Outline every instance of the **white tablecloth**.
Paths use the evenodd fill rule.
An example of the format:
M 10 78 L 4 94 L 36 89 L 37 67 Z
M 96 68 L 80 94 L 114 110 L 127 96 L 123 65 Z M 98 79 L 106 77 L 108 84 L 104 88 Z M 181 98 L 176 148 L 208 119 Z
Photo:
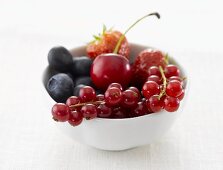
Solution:
M 222 70 L 223 58 L 222 40 L 223 36 L 223 27 L 222 20 L 223 14 L 220 1 L 184 1 L 152 2 L 139 0 L 134 2 L 104 1 L 46 1 L 4 1 L 0 2 L 0 169 L 39 169 L 45 169 L 60 170 L 64 169 L 99 170 L 123 170 L 127 169 L 146 170 L 150 169 L 155 170 L 171 169 L 182 170 L 194 169 L 199 170 L 223 170 L 223 165 L 223 85 L 223 74 Z M 153 18 L 147 19 L 133 29 L 127 36 L 129 41 L 154 46 L 166 50 L 175 57 L 186 68 L 190 82 L 189 95 L 183 113 L 168 133 L 156 143 L 130 150 L 119 152 L 109 152 L 97 150 L 73 141 L 58 130 L 51 119 L 50 109 L 44 101 L 42 96 L 43 88 L 41 82 L 42 71 L 47 65 L 47 53 L 50 48 L 56 45 L 61 45 L 70 48 L 83 44 L 91 40 L 91 35 L 100 31 L 103 23 L 109 26 L 113 26 L 122 31 L 134 20 L 148 12 L 158 10 L 163 18 L 159 21 Z

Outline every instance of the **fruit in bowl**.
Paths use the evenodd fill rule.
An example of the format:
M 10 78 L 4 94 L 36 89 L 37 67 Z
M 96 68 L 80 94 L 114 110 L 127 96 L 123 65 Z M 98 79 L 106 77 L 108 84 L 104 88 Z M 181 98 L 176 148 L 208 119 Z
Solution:
M 122 150 L 151 143 L 163 135 L 171 126 L 181 110 L 180 103 L 184 102 L 183 98 L 185 93 L 187 82 L 183 68 L 179 66 L 176 61 L 165 53 L 161 51 L 148 46 L 144 46 L 136 44 L 128 43 L 125 36 L 129 29 L 123 34 L 119 34 L 118 39 L 114 39 L 114 35 L 110 40 L 107 35 L 106 40 L 115 41 L 115 46 L 103 48 L 108 44 L 101 40 L 105 37 L 105 28 L 103 33 L 99 39 L 86 46 L 77 47 L 69 51 L 62 47 L 55 47 L 51 49 L 48 55 L 49 66 L 45 70 L 43 78 L 43 83 L 48 94 L 49 103 L 53 103 L 52 112 L 53 119 L 57 122 L 65 122 L 63 123 L 57 123 L 57 126 L 77 141 L 100 149 L 109 150 Z M 158 13 L 152 13 L 136 21 L 130 28 L 143 19 L 148 16 L 154 15 L 159 17 Z M 93 56 L 92 48 L 97 56 Z M 121 53 L 124 51 L 131 51 L 128 53 Z M 107 49 L 114 48 L 112 52 Z M 113 35 L 113 30 L 108 33 Z M 91 53 L 88 52 L 91 48 Z

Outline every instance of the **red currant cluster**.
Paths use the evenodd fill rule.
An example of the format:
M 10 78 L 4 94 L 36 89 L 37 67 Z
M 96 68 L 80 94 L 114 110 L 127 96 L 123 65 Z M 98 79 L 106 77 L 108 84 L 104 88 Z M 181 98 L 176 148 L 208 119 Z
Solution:
M 96 95 L 95 91 L 92 87 L 88 86 L 81 88 L 79 92 L 79 96 L 72 96 L 67 99 L 66 104 L 60 103 L 55 104 L 52 109 L 53 119 L 61 122 L 68 121 L 71 125 L 76 126 L 80 124 L 85 117 L 88 120 L 98 117 L 103 118 L 128 118 L 146 115 L 151 113 L 158 112 L 162 109 L 164 109 L 169 112 L 174 112 L 179 108 L 180 102 L 184 96 L 183 80 L 180 76 L 180 71 L 178 67 L 174 65 L 167 65 L 165 68 L 153 66 L 148 69 L 149 75 L 148 80 L 144 84 L 142 88 L 142 93 L 135 87 L 130 87 L 126 90 L 123 91 L 122 86 L 118 83 L 114 83 L 110 84 L 104 94 Z
M 180 78 L 180 71 L 178 67 L 172 64 L 170 65 L 165 66 L 164 71 L 161 66 L 159 67 L 153 66 L 149 68 L 148 73 L 149 71 L 149 76 L 146 83 L 143 85 L 142 92 L 145 97 L 147 100 L 147 107 L 153 112 L 157 112 L 161 110 L 162 109 L 164 109 L 169 112 L 173 112 L 177 110 L 178 109 L 180 104 L 180 100 L 182 100 L 184 96 L 184 92 L 183 83 L 184 78 Z

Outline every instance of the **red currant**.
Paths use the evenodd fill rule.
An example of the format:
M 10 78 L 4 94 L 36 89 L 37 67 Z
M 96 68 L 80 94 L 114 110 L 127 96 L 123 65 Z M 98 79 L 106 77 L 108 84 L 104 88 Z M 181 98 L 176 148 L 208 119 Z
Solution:
M 181 82 L 182 86 L 182 88 L 184 84 L 182 78 L 178 76 L 170 76 L 172 77 L 168 78 L 168 81 L 176 80 L 180 82 Z
M 159 86 L 156 82 L 152 81 L 148 81 L 143 85 L 142 92 L 143 96 L 148 99 L 153 95 L 158 94 L 160 91 Z
M 183 80 L 178 76 L 172 76 L 168 78 L 169 81 L 174 80 L 176 80 L 180 82 Z
M 80 101 L 78 97 L 76 96 L 72 96 L 68 98 L 66 102 L 67 103 L 65 104 L 69 106 L 78 104 Z
M 133 107 L 137 105 L 139 98 L 138 93 L 134 92 L 136 91 L 129 90 L 125 90 L 122 94 L 122 106 L 124 107 L 128 107 L 126 108 L 131 107 Z
M 88 86 L 84 86 L 86 87 L 81 88 L 79 92 L 79 97 L 82 102 L 87 102 L 94 101 L 96 97 L 96 95 L 95 91 L 92 87 Z
M 97 110 L 98 114 L 97 112 L 98 117 L 105 118 L 109 118 L 110 117 L 112 113 L 112 109 L 104 104 L 100 104 L 97 108 Z
M 69 116 L 71 112 L 69 107 L 63 103 L 57 103 L 52 107 L 52 111 L 53 119 L 57 121 L 64 122 L 68 120 L 69 118 Z
M 127 118 L 127 116 L 126 109 L 120 108 L 122 107 L 116 107 L 118 108 L 113 108 L 112 111 L 112 116 L 110 117 L 117 119 Z
M 147 106 L 149 110 L 150 108 L 152 112 L 158 112 L 164 107 L 164 103 L 163 98 L 159 99 L 159 95 L 153 95 L 153 97 L 152 95 L 148 101 L 147 99 Z
M 147 108 L 143 102 L 138 102 L 137 106 L 134 110 L 133 108 L 131 115 L 132 113 L 133 117 L 136 117 L 146 115 L 148 112 Z
M 89 120 L 89 119 L 93 119 L 93 118 L 97 117 L 97 109 L 95 105 L 91 104 L 88 104 L 84 105 L 81 109 L 81 113 L 83 114 L 83 118 L 84 117 Z
M 154 75 L 159 76 L 157 77 L 161 77 L 161 74 L 159 68 L 156 66 L 151 66 L 148 70 L 148 72 L 149 76 Z
M 72 126 L 76 126 L 80 124 L 81 124 L 82 120 L 83 120 L 83 116 L 80 112 L 74 111 L 72 111 L 69 117 L 68 121 Z
M 122 97 L 122 93 L 120 89 L 116 87 L 112 87 L 108 89 L 107 89 L 105 93 L 105 100 L 106 104 L 110 106 L 114 106 L 120 103 Z
M 180 95 L 177 97 L 180 101 L 184 98 L 185 92 L 183 89 L 181 94 L 182 95 Z
M 183 88 L 180 82 L 176 80 L 171 80 L 173 81 L 169 81 L 166 88 L 166 93 L 167 95 L 172 97 L 176 97 L 180 96 L 183 90 Z
M 104 101 L 104 95 L 103 94 L 99 94 L 96 96 L 96 100 L 99 101 Z
M 166 69 L 164 70 L 166 78 L 168 78 L 172 76 L 179 76 L 180 75 L 180 71 L 177 66 L 173 65 L 168 65 L 164 68 Z
M 138 89 L 138 88 L 131 86 L 133 87 L 129 87 L 128 90 L 131 90 L 137 93 L 139 97 L 139 100 L 141 95 L 141 94 L 139 90 Z
M 172 97 L 168 96 L 167 96 L 164 101 L 164 109 L 169 112 L 173 112 L 178 110 L 180 104 L 180 100 L 177 98 Z
M 121 85 L 122 84 L 116 83 L 111 83 L 108 87 L 108 88 L 115 87 L 119 88 L 122 92 L 123 90 L 123 89 Z
M 152 75 L 148 77 L 147 81 L 153 81 L 160 85 L 162 83 L 161 78 L 156 75 Z

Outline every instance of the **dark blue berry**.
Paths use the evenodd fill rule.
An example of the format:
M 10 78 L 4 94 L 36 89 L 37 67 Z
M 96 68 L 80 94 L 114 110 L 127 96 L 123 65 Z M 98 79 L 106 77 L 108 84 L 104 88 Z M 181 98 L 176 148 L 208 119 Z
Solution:
M 81 88 L 85 87 L 87 85 L 80 84 L 75 87 L 74 88 L 73 95 L 75 96 L 79 96 L 79 92 Z
M 68 97 L 72 96 L 74 88 L 73 90 L 74 85 L 73 81 L 68 75 L 63 73 L 59 73 L 50 78 L 47 84 L 47 90 L 51 97 L 57 102 L 61 103 L 65 103 Z
M 88 86 L 94 86 L 94 85 L 90 77 L 86 76 L 84 77 L 79 77 L 74 81 L 74 85 L 76 86 L 80 84 L 82 84 Z
M 72 65 L 73 63 L 73 59 L 71 58 L 73 58 L 69 51 L 65 48 L 61 46 L 57 47 L 55 47 L 50 50 L 48 54 L 48 60 L 50 67 L 51 67 L 57 70 L 62 72 L 66 72 L 70 70 L 71 70 Z
M 73 57 L 72 73 L 75 77 L 86 76 L 90 76 L 90 71 L 91 65 L 93 61 L 88 57 L 84 56 L 80 57 Z

